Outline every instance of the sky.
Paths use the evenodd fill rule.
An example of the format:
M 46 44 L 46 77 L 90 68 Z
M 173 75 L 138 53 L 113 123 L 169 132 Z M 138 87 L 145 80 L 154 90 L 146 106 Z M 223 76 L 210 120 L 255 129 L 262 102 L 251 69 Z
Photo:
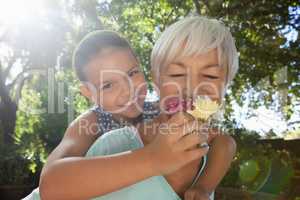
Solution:
M 234 103 L 235 117 L 237 119 L 241 119 L 241 123 L 245 128 L 259 132 L 263 136 L 272 129 L 279 137 L 283 136 L 282 132 L 283 133 L 292 127 L 288 127 L 287 123 L 295 121 L 300 121 L 300 106 L 294 106 L 295 111 L 290 120 L 286 122 L 280 114 L 272 109 L 269 109 L 264 106 L 260 106 L 260 107 L 250 111 L 256 115 L 250 118 L 246 118 L 242 113 L 247 109 L 247 103 L 242 107 Z M 280 33 L 285 33 L 284 35 L 287 39 L 286 45 L 281 46 L 283 47 L 288 45 L 290 41 L 295 41 L 298 36 L 298 32 L 287 25 Z M 300 17 L 300 7 L 293 12 L 290 8 L 290 13 L 294 14 L 298 14 Z M 293 128 L 300 128 L 299 123 Z

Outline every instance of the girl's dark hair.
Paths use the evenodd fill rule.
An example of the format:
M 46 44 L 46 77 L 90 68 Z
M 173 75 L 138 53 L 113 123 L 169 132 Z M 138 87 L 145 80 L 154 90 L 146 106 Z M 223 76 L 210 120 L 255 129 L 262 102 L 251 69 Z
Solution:
M 117 32 L 105 30 L 98 30 L 100 31 L 95 31 L 88 34 L 82 39 L 75 49 L 73 56 L 72 63 L 74 69 L 80 81 L 87 81 L 87 80 L 84 69 L 90 60 L 97 54 L 105 49 L 113 47 L 120 48 L 127 48 L 131 50 L 133 54 L 134 54 L 133 50 L 130 45 L 128 41 L 124 38 L 120 36 Z

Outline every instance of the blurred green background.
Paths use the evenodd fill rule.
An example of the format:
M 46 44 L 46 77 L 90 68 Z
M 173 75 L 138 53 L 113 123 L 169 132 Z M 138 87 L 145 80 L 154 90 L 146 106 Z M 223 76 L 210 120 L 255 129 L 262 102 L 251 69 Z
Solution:
M 299 165 L 300 159 L 299 141 L 300 135 L 300 39 L 299 33 L 300 23 L 300 2 L 296 0 L 260 0 L 256 1 L 220 0 L 122 0 L 98 0 L 30 0 L 26 1 L 16 0 L 4 1 L 0 2 L 0 198 L 5 199 L 6 192 L 23 195 L 37 185 L 40 171 L 48 155 L 60 141 L 69 122 L 89 107 L 89 103 L 78 92 L 78 84 L 71 67 L 71 57 L 75 46 L 84 35 L 93 30 L 104 29 L 116 30 L 128 38 L 139 56 L 145 75 L 149 76 L 149 60 L 152 47 L 160 34 L 167 26 L 188 15 L 197 14 L 221 19 L 231 30 L 235 38 L 240 58 L 240 69 L 226 97 L 226 112 L 223 126 L 227 132 L 233 135 L 238 143 L 238 151 L 231 168 L 217 191 L 217 199 L 296 199 L 300 199 Z

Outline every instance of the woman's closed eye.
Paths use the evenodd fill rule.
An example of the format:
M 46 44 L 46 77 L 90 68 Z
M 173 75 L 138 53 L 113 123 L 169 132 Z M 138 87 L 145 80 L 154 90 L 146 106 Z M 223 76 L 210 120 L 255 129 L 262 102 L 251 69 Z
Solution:
M 172 74 L 169 74 L 170 77 L 179 78 L 179 77 L 183 77 L 187 74 L 181 73 L 176 73 Z
M 219 76 L 215 75 L 206 74 L 202 75 L 206 78 L 213 79 L 219 79 Z

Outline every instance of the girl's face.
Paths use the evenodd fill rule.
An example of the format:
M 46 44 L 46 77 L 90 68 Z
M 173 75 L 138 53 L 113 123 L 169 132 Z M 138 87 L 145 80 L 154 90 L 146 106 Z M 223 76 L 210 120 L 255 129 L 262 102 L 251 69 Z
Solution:
M 225 83 L 225 79 L 226 73 L 225 69 L 219 65 L 218 58 L 217 49 L 213 49 L 207 53 L 196 56 L 184 57 L 178 61 L 174 62 L 167 66 L 161 71 L 159 85 L 158 85 L 160 92 L 160 107 L 165 111 L 169 105 L 173 103 L 174 101 L 183 100 L 187 102 L 194 99 L 198 95 L 204 95 L 209 96 L 212 100 L 216 100 L 220 103 L 223 95 Z
M 143 73 L 140 69 L 138 61 L 129 49 L 124 49 L 110 48 L 101 52 L 87 64 L 85 73 L 89 82 L 86 88 L 88 94 L 86 95 L 95 103 L 101 106 L 106 111 L 112 113 L 114 117 L 129 120 L 136 117 L 141 114 L 143 107 L 147 89 Z

